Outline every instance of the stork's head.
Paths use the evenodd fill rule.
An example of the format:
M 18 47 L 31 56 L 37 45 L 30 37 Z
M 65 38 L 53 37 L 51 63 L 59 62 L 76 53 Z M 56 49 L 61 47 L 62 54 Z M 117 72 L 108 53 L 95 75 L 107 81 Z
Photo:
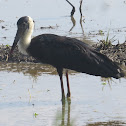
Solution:
M 32 18 L 28 16 L 23 16 L 25 17 L 21 17 L 17 22 L 17 32 L 13 43 L 10 53 L 11 55 L 13 51 L 17 44 L 21 39 L 25 38 L 25 36 L 31 36 L 34 28 L 34 22 Z

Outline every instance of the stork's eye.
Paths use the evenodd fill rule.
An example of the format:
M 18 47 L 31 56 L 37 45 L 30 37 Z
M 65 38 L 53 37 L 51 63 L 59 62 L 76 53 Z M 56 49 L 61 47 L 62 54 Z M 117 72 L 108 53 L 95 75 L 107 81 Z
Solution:
M 28 25 L 27 22 L 23 22 L 22 26 L 25 27 Z
M 26 25 L 28 23 L 24 22 L 23 21 L 23 25 Z

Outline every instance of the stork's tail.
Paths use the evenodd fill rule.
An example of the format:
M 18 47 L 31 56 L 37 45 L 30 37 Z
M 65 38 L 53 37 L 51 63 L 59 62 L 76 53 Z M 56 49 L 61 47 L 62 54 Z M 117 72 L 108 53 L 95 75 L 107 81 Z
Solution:
M 114 62 L 108 58 L 108 57 L 104 55 L 99 53 L 98 57 L 99 56 L 102 58 L 100 59 L 104 59 L 104 66 L 103 64 L 104 68 L 104 69 L 106 73 L 103 77 L 112 77 L 117 79 L 125 76 L 125 74 L 121 68 Z
M 121 68 L 117 69 L 118 73 L 116 74 L 114 75 L 116 76 L 112 76 L 117 79 L 118 79 L 125 76 L 125 75 Z

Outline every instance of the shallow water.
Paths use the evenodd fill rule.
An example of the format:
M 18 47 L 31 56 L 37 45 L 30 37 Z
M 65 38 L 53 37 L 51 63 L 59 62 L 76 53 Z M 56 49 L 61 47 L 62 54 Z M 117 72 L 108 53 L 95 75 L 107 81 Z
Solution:
M 125 110 L 126 102 L 126 97 L 125 93 L 126 89 L 126 79 L 124 78 L 119 80 L 113 79 L 106 80 L 100 77 L 90 76 L 90 75 L 78 73 L 71 71 L 69 76 L 72 96 L 71 99 L 71 103 L 69 99 L 64 106 L 62 105 L 61 98 L 61 94 L 60 83 L 59 78 L 56 72 L 55 68 L 48 65 L 34 64 L 23 64 L 25 63 L 17 64 L 12 64 L 0 63 L 0 126 L 46 126 L 71 126 L 96 126 L 117 125 L 119 126 L 126 125 L 126 108 Z M 77 38 L 87 42 L 87 43 L 98 42 L 97 38 L 98 39 L 105 39 L 108 31 L 110 31 L 110 38 L 116 35 L 114 39 L 116 39 L 115 44 L 119 41 L 124 43 L 125 39 L 125 34 L 126 28 L 125 24 L 126 20 L 124 14 L 126 7 L 125 1 L 115 0 L 87 0 L 83 1 L 82 10 L 84 22 L 82 21 L 83 30 L 81 27 L 80 23 L 79 0 L 73 0 L 72 2 L 76 9 L 74 16 L 76 23 L 74 27 L 70 16 L 71 8 L 69 4 L 64 0 L 52 0 L 54 1 L 46 0 L 39 1 L 27 0 L 18 1 L 14 0 L 0 0 L 0 22 L 0 44 L 7 44 L 12 45 L 13 40 L 16 33 L 16 22 L 21 16 L 28 15 L 34 18 L 35 22 L 35 30 L 33 36 L 44 33 L 54 33 L 59 35 L 63 35 Z M 64 75 L 65 94 L 66 92 L 66 79 Z M 99 30 L 103 31 L 104 35 L 99 35 Z M 6 28 L 2 28 L 3 25 Z M 41 27 L 47 27 L 42 29 Z M 53 28 L 48 28 L 51 26 Z M 72 26 L 74 28 L 71 30 Z
M 126 19 L 124 15 L 124 12 L 126 12 L 126 3 L 125 1 L 115 0 L 87 0 L 83 1 L 82 8 L 82 12 L 83 16 L 82 18 L 82 22 L 83 30 L 81 27 L 80 22 L 79 1 L 81 0 L 73 0 L 72 3 L 75 7 L 76 11 L 74 15 L 75 22 L 75 26 L 74 27 L 70 17 L 71 7 L 65 0 L 52 0 L 54 1 L 48 0 L 38 0 L 37 2 L 33 0 L 24 0 L 20 1 L 14 0 L 0 0 L 0 13 L 0 21 L 1 19 L 0 27 L 4 26 L 6 28 L 0 28 L 0 44 L 7 44 L 12 45 L 13 40 L 16 33 L 17 26 L 16 25 L 17 20 L 22 16 L 27 15 L 31 16 L 35 21 L 35 30 L 33 36 L 44 33 L 54 33 L 59 35 L 63 35 L 73 37 L 75 37 L 84 41 L 88 40 L 88 43 L 93 42 L 98 42 L 98 40 L 106 39 L 108 31 L 109 31 L 109 39 L 113 38 L 113 36 L 115 41 L 114 44 L 115 44 L 119 42 L 122 43 L 125 41 L 126 33 Z M 54 28 L 41 29 L 39 28 L 42 27 L 48 27 L 51 26 Z M 99 30 L 103 31 L 104 35 L 100 35 Z M 73 27 L 73 28 L 70 32 L 70 30 Z
M 119 80 L 115 79 L 105 80 L 104 78 L 92 76 L 86 74 L 76 73 L 71 71 L 69 76 L 71 88 L 72 97 L 71 98 L 71 103 L 66 101 L 65 107 L 63 106 L 60 100 L 61 98 L 60 83 L 59 78 L 54 68 L 50 66 L 43 65 L 37 64 L 36 65 L 30 64 L 24 65 L 26 64 L 0 64 L 1 71 L 0 72 L 0 126 L 23 126 L 21 125 L 33 126 L 37 125 L 38 126 L 54 126 L 62 124 L 68 125 L 66 124 L 69 123 L 76 126 L 77 125 L 81 126 L 82 125 L 94 125 L 95 126 L 108 123 L 121 125 L 126 122 L 126 112 L 125 108 L 126 104 L 126 97 L 125 93 L 126 87 L 126 79 L 121 79 Z M 65 90 L 66 92 L 66 79 L 64 75 L 64 80 Z

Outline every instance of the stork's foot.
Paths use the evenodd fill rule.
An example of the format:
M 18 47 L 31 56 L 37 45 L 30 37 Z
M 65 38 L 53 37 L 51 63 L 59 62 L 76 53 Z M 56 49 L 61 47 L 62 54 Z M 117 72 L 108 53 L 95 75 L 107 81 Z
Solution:
M 65 100 L 65 94 L 63 92 L 62 96 L 62 100 Z
M 65 103 L 65 95 L 62 95 L 62 99 L 61 100 L 64 105 Z
M 67 93 L 67 98 L 70 98 L 71 97 L 71 93 Z

